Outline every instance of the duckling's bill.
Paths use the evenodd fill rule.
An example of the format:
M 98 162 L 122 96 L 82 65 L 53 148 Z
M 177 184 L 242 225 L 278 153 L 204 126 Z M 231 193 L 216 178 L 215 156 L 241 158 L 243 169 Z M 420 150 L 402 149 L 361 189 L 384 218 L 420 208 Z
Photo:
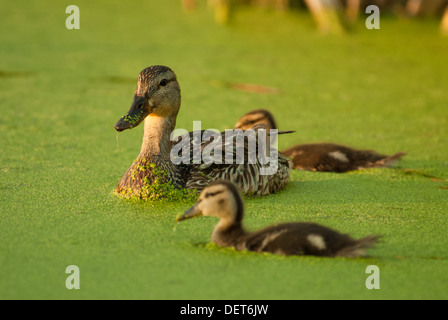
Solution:
M 198 204 L 195 204 L 194 206 L 189 209 L 184 213 L 176 218 L 176 222 L 179 221 L 185 220 L 191 218 L 201 215 L 202 215 L 202 209 L 201 211 L 198 207 Z

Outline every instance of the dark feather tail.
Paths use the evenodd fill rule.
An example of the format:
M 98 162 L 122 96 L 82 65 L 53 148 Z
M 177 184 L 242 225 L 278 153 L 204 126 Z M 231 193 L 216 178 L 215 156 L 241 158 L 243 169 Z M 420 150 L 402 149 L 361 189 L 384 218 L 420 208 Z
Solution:
M 253 130 L 266 129 L 266 125 L 262 123 L 257 123 L 259 124 L 255 124 L 251 129 Z M 295 131 L 291 130 L 280 130 L 276 133 L 279 134 L 284 134 L 291 133 L 295 133 Z M 268 135 L 270 135 L 269 130 L 267 134 Z
M 335 256 L 340 257 L 348 257 L 352 258 L 366 255 L 366 249 L 373 247 L 374 245 L 378 243 L 381 236 L 378 236 L 370 235 L 356 241 L 355 243 L 339 250 Z
M 400 160 L 401 158 L 402 157 L 408 153 L 405 152 L 400 152 L 390 156 L 386 157 L 377 161 L 372 164 L 372 167 L 382 167 L 389 166 L 393 165 L 396 161 Z

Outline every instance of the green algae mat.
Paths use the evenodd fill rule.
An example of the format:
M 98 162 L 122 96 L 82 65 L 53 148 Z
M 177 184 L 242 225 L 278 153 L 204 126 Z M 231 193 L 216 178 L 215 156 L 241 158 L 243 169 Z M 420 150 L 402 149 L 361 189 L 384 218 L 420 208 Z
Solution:
M 28 2 L 12 1 L 0 4 L 0 299 L 448 299 L 448 89 L 448 39 L 439 36 L 437 20 L 410 20 L 383 15 L 380 30 L 367 30 L 362 19 L 352 32 L 338 36 L 317 34 L 311 17 L 302 11 L 278 13 L 267 10 L 240 10 L 226 27 L 215 23 L 212 12 L 203 4 L 194 12 L 184 12 L 178 1 L 107 1 L 107 5 L 88 1 L 76 1 L 80 14 L 80 29 L 66 29 L 67 4 L 59 1 Z M 176 127 L 192 131 L 193 121 L 201 121 L 202 129 L 214 128 L 221 130 L 231 127 L 242 114 L 258 107 L 272 110 L 280 129 L 297 131 L 279 138 L 279 148 L 307 142 L 333 142 L 389 154 L 405 150 L 409 153 L 393 168 L 365 170 L 341 174 L 293 171 L 288 187 L 279 193 L 246 201 L 246 229 L 253 230 L 272 224 L 291 221 L 314 221 L 358 238 L 370 234 L 383 235 L 382 242 L 369 251 L 369 257 L 357 259 L 277 256 L 219 248 L 209 242 L 215 219 L 206 217 L 181 223 L 173 230 L 175 218 L 193 203 L 189 201 L 138 202 L 115 197 L 113 189 L 139 153 L 143 127 L 117 134 L 112 126 L 129 108 L 140 70 L 154 64 L 168 65 L 176 72 L 182 89 L 182 104 Z

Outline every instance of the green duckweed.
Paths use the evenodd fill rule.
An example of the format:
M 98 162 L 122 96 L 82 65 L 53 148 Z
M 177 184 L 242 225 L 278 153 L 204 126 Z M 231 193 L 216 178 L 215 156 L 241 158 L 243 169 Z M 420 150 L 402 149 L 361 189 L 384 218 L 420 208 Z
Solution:
M 131 180 L 138 181 L 140 182 L 134 186 L 122 187 L 120 191 L 115 191 L 115 194 L 123 198 L 127 199 L 151 201 L 158 201 L 175 202 L 190 203 L 196 201 L 198 195 L 196 191 L 185 188 L 180 188 L 174 185 L 169 178 L 168 174 L 154 163 L 150 163 L 145 159 L 139 159 L 134 161 L 130 171 Z

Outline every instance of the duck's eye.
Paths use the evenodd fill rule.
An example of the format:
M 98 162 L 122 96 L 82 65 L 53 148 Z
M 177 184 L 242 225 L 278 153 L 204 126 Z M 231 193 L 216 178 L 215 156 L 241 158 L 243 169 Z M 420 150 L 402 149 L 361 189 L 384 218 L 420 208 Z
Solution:
M 160 86 L 166 86 L 168 82 L 166 79 L 162 79 L 160 82 Z

